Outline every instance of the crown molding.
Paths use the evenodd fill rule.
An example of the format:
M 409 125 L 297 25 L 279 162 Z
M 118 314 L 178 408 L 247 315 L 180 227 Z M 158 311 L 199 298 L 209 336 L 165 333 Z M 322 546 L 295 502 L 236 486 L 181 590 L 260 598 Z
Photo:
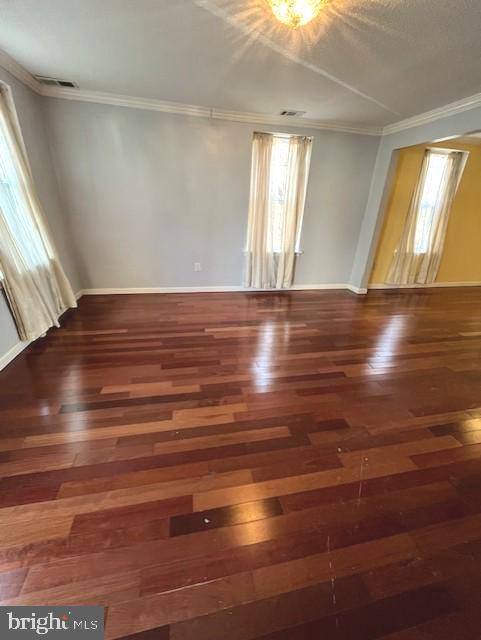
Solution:
M 43 85 L 41 94 L 47 97 L 77 101 L 133 108 L 185 115 L 197 117 L 211 117 L 212 109 L 205 107 L 180 103 L 170 102 L 124 95 L 81 90 L 47 86 Z
M 449 116 L 464 112 L 477 107 L 481 107 L 481 93 L 479 93 L 448 104 L 443 106 L 400 121 L 384 127 L 382 131 L 382 135 L 389 135 L 419 126 L 430 123 Z
M 38 94 L 42 94 L 42 86 L 34 76 L 15 60 L 4 51 L 0 49 L 0 67 L 1 67 L 17 79 Z
M 294 117 L 287 119 L 281 116 L 257 113 L 224 110 L 193 105 L 107 93 L 45 86 L 38 82 L 34 76 L 4 51 L 0 49 L 0 66 L 22 83 L 41 96 L 55 98 L 140 109 L 150 110 L 187 116 L 208 118 L 255 124 L 278 125 L 298 128 L 328 130 L 337 132 L 376 136 L 389 135 L 419 126 L 481 106 L 481 93 L 460 100 L 383 127 L 356 125 L 340 122 L 331 122 L 313 119 Z
M 46 97 L 141 109 L 150 110 L 181 115 L 256 124 L 277 125 L 299 128 L 310 129 L 330 130 L 338 132 L 359 134 L 363 135 L 380 136 L 382 132 L 381 127 L 358 126 L 340 122 L 331 122 L 313 119 L 297 117 L 287 118 L 283 116 L 249 112 L 225 110 L 194 105 L 142 98 L 118 94 L 43 86 L 41 93 Z
M 200 117 L 246 123 L 287 126 L 297 128 L 326 130 L 363 135 L 378 136 L 388 135 L 433 122 L 448 116 L 457 114 L 481 106 L 481 93 L 412 117 L 384 127 L 353 125 L 341 122 L 331 122 L 300 117 L 287 118 L 277 115 L 224 110 L 180 103 L 134 97 L 125 95 L 42 86 L 34 79 L 40 87 L 41 95 L 48 97 L 149 110 L 196 117 Z
M 375 136 L 382 135 L 382 127 L 356 125 L 340 122 L 331 122 L 313 119 L 294 117 L 287 119 L 281 116 L 258 113 L 225 110 L 200 106 L 125 95 L 46 86 L 37 81 L 33 75 L 0 48 L 0 66 L 21 82 L 41 96 L 54 98 L 148 110 L 187 116 L 215 119 L 246 123 L 287 126 L 297 128 L 327 130 L 346 133 Z
M 337 132 L 376 136 L 382 136 L 382 128 L 371 126 L 353 125 L 341 122 L 332 122 L 314 119 L 299 117 L 286 117 L 278 115 L 261 114 L 257 113 L 228 111 L 216 109 L 212 109 L 212 117 L 214 118 L 239 122 L 273 125 L 310 129 L 328 130 Z

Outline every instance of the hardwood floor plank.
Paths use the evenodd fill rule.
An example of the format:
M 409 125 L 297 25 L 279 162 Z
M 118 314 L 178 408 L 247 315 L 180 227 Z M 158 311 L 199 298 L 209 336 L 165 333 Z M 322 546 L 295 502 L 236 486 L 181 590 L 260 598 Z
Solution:
M 40 455 L 36 458 L 31 458 L 27 460 L 13 460 L 9 462 L 0 463 L 0 478 L 23 475 L 39 472 L 43 472 L 58 469 L 66 469 L 72 466 L 75 460 L 76 454 L 68 453 L 62 453 L 58 454 L 51 454 L 47 456 Z
M 15 523 L 30 523 L 33 529 L 37 518 L 67 518 L 75 515 L 138 504 L 146 503 L 162 499 L 178 497 L 192 493 L 193 489 L 201 487 L 206 489 L 218 486 L 230 486 L 237 484 L 243 484 L 251 480 L 251 473 L 247 470 L 240 470 L 223 474 L 210 475 L 199 478 L 189 478 L 178 481 L 164 482 L 143 486 L 104 492 L 99 494 L 93 494 L 64 498 L 47 502 L 16 506 L 0 509 L 0 527 L 11 525 Z
M 137 597 L 139 593 L 139 575 L 135 573 L 104 577 L 93 580 L 79 581 L 58 587 L 37 592 L 23 592 L 16 598 L 12 598 L 1 601 L 4 606 L 28 605 L 42 606 L 67 605 L 80 605 L 87 602 L 95 606 L 108 606 Z
M 174 591 L 123 602 L 109 607 L 109 615 L 105 631 L 106 640 L 118 638 L 133 632 L 142 631 L 170 624 L 177 621 L 204 615 L 256 599 L 251 576 L 248 572 L 205 584 L 190 586 L 178 591 Z
M 171 452 L 206 449 L 225 445 L 264 440 L 269 440 L 279 438 L 287 438 L 291 436 L 290 430 L 286 427 L 275 427 L 270 429 L 248 430 L 237 433 L 225 434 L 220 434 L 216 436 L 211 436 L 191 438 L 177 441 L 157 443 L 154 446 L 154 454 L 169 453 Z
M 20 592 L 28 571 L 28 569 L 17 569 L 10 571 L 0 573 L 0 600 L 16 597 Z
M 170 640 L 189 640 L 193 638 L 200 640 L 223 640 L 227 638 L 234 640 L 251 640 L 273 632 L 292 628 L 320 617 L 366 604 L 370 601 L 370 597 L 361 579 L 355 577 L 341 578 L 336 581 L 336 597 L 333 598 L 331 581 L 328 582 L 257 601 L 208 615 L 173 624 L 170 629 Z
M 115 426 L 93 429 L 86 429 L 75 432 L 68 433 L 55 433 L 36 436 L 28 436 L 23 439 L 23 447 L 40 447 L 66 443 L 117 438 L 144 433 L 150 433 L 168 431 L 173 431 L 183 429 L 189 429 L 202 423 L 202 418 L 194 418 L 190 419 L 183 414 L 183 420 L 182 416 L 175 420 L 166 419 L 156 422 L 132 424 Z M 225 413 L 204 417 L 203 422 L 208 425 L 219 424 L 223 424 L 234 421 L 233 416 L 229 413 Z
M 54 518 L 44 517 L 40 512 L 35 520 L 28 520 L 16 523 L 7 521 L 0 523 L 0 537 L 2 549 L 20 545 L 27 545 L 39 541 L 65 537 L 69 534 L 73 521 L 73 516 L 58 515 Z
M 275 498 L 263 500 L 206 511 L 200 513 L 194 513 L 170 517 L 170 532 L 173 537 L 199 531 L 253 521 L 271 517 L 282 514 L 282 508 L 279 500 Z
M 181 496 L 179 497 L 150 502 L 143 504 L 136 504 L 132 506 L 109 509 L 105 509 L 91 513 L 83 513 L 74 517 L 72 527 L 70 532 L 72 535 L 89 532 L 95 532 L 106 529 L 116 530 L 143 524 L 153 521 L 161 521 L 179 514 L 187 514 L 192 512 L 192 496 Z
M 92 493 L 100 493 L 117 489 L 153 484 L 159 482 L 177 480 L 188 478 L 201 477 L 209 474 L 209 468 L 208 463 L 198 462 L 189 464 L 176 466 L 159 467 L 145 470 L 120 473 L 114 468 L 107 477 L 94 478 L 90 480 L 70 481 L 62 483 L 57 493 L 57 497 L 69 497 L 89 494 Z
M 221 489 L 196 493 L 194 495 L 194 510 L 199 511 L 234 504 L 251 501 L 257 499 L 280 496 L 296 493 L 303 489 L 313 489 L 355 482 L 360 482 L 365 479 L 388 476 L 392 474 L 415 469 L 415 465 L 409 460 L 401 460 L 390 463 L 374 465 L 364 468 L 345 467 L 289 478 L 276 479 L 249 485 L 244 485 L 227 489 Z
M 404 534 L 379 539 L 374 541 L 330 551 L 328 544 L 325 552 L 259 569 L 253 572 L 253 578 L 256 592 L 259 597 L 269 597 L 320 582 L 328 581 L 334 576 L 338 577 L 355 575 L 376 567 L 388 565 L 396 561 L 406 561 L 415 558 L 417 554 L 417 549 L 411 538 Z
M 391 446 L 377 447 L 367 449 L 353 452 L 341 453 L 339 456 L 342 462 L 346 467 L 359 466 L 362 461 L 371 464 L 380 463 L 387 458 L 392 459 L 404 458 L 434 452 L 443 451 L 447 449 L 459 448 L 461 445 L 456 439 L 451 436 L 436 437 L 438 438 L 426 439 L 405 443 L 399 443 Z
M 262 640 L 302 640 L 306 638 L 333 638 L 340 639 L 372 640 L 378 638 L 389 638 L 394 633 L 405 630 L 451 612 L 456 611 L 456 603 L 448 590 L 438 586 L 428 586 L 403 594 L 372 603 L 368 605 L 306 623 L 300 626 L 261 636 Z

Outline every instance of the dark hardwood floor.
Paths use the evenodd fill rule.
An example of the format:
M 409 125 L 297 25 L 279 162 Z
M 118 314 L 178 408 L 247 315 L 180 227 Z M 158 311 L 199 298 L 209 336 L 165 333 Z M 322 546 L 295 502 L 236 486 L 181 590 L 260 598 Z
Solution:
M 3 604 L 98 604 L 106 607 L 106 637 L 145 640 L 374 640 L 479 640 L 481 632 L 481 290 L 476 288 L 371 293 L 363 298 L 347 292 L 311 292 L 109 296 L 83 297 L 78 311 L 69 312 L 62 327 L 32 345 L 0 374 L 0 597 Z

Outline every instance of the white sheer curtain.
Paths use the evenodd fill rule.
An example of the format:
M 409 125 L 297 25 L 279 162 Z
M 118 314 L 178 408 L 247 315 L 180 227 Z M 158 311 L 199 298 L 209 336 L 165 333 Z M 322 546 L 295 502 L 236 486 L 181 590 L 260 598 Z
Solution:
M 35 340 L 54 325 L 59 326 L 58 318 L 67 308 L 77 306 L 74 294 L 54 251 L 35 190 L 15 111 L 7 88 L 0 84 L 0 279 L 15 320 L 21 340 Z
M 404 230 L 390 266 L 387 276 L 387 284 L 428 284 L 434 282 L 438 273 L 444 247 L 451 208 L 464 170 L 468 154 L 460 151 L 428 149 L 425 154 L 418 182 L 414 192 Z
M 291 286 L 294 277 L 295 255 L 303 218 L 312 146 L 312 138 L 297 136 L 284 136 L 255 132 L 253 144 L 249 211 L 247 241 L 245 286 L 251 288 L 287 288 Z

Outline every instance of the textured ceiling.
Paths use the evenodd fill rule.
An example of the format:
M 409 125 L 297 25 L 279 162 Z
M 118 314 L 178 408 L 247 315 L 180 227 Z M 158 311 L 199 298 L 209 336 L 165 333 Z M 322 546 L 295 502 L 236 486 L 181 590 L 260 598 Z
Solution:
M 283 108 L 303 110 L 308 118 L 382 126 L 481 92 L 481 0 L 332 0 L 318 22 L 294 33 L 276 23 L 263 0 L 0 0 L 0 47 L 32 73 L 59 77 L 74 81 L 83 89 L 232 110 L 277 114 Z

